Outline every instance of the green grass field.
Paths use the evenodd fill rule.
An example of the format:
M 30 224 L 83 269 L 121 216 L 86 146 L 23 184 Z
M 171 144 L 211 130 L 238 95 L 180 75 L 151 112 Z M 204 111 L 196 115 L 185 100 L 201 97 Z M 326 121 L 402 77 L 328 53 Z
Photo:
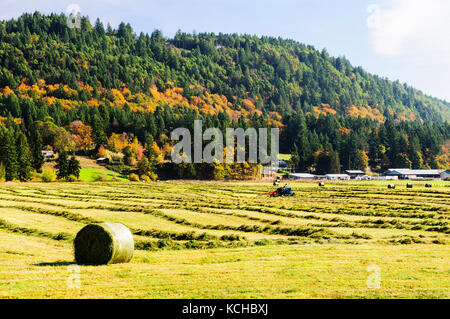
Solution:
M 115 172 L 108 170 L 104 169 L 90 168 L 83 168 L 80 170 L 80 174 L 79 179 L 82 181 L 90 182 L 95 181 L 99 178 L 110 181 L 116 178 L 117 180 L 124 181 L 128 180 L 127 178 Z
M 170 182 L 153 183 L 129 182 L 64 183 L 0 183 L 0 297 L 7 298 L 450 298 L 450 259 L 449 238 L 450 184 L 446 182 L 432 182 L 433 188 L 425 188 L 423 182 L 414 182 L 414 189 L 407 189 L 404 182 L 396 181 L 396 190 L 388 190 L 386 185 L 394 182 L 345 182 L 329 183 L 319 188 L 316 183 L 291 183 L 295 197 L 272 198 L 262 194 L 274 188 L 269 182 Z M 85 224 L 102 221 L 121 222 L 132 230 L 135 241 L 135 254 L 130 263 L 104 266 L 79 266 L 80 286 L 67 285 L 73 278 L 73 238 Z M 368 285 L 376 274 L 367 270 L 371 264 L 379 269 L 379 288 Z

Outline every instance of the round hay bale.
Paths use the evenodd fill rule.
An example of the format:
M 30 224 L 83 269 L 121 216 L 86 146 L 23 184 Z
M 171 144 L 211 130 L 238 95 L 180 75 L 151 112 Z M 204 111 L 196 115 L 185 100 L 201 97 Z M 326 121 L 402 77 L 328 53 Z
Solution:
M 389 184 L 388 187 L 390 189 L 395 189 L 396 186 L 393 184 Z
M 74 241 L 74 245 L 75 259 L 78 264 L 85 264 L 96 265 L 118 263 L 124 263 L 130 261 L 133 255 L 134 249 L 134 241 L 130 230 L 122 224 L 118 223 L 101 223 L 87 225 L 78 232 Z
M 407 184 L 407 188 L 413 188 L 413 184 L 409 183 Z
M 432 184 L 425 184 L 425 187 L 430 188 L 432 187 Z

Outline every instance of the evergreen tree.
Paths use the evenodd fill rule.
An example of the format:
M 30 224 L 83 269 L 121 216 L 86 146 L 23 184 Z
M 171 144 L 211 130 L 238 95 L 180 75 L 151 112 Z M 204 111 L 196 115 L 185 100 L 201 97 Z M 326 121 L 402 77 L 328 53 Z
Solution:
M 322 150 L 317 154 L 315 161 L 316 170 L 316 174 L 323 175 L 329 173 L 330 173 L 330 162 L 331 164 L 329 153 L 323 150 Z
M 31 139 L 32 139 L 31 148 L 31 162 L 33 168 L 38 172 L 42 172 L 42 165 L 44 164 L 45 160 L 45 159 L 42 153 L 43 145 L 42 138 L 40 132 L 36 128 L 33 132 Z
M 17 174 L 20 181 L 28 181 L 31 177 L 31 172 L 33 168 L 32 165 L 32 158 L 31 154 L 25 134 L 20 133 L 17 140 L 17 154 L 18 158 L 17 159 L 18 167 Z
M 408 154 L 402 153 L 400 153 L 396 155 L 395 160 L 395 166 L 398 168 L 405 168 L 410 169 L 412 165 L 412 164 L 407 155 Z
M 417 136 L 413 136 L 410 140 L 409 157 L 411 161 L 411 167 L 414 169 L 418 169 L 422 168 L 423 164 L 423 160 L 422 156 L 420 152 L 421 147 L 420 146 L 419 140 Z
M 67 179 L 70 175 L 69 166 L 69 162 L 68 158 L 67 153 L 66 151 L 63 151 L 58 154 L 58 158 L 57 158 L 55 167 L 57 170 L 57 177 L 60 179 Z
M 71 156 L 70 160 L 68 162 L 67 166 L 68 172 L 68 176 L 74 175 L 78 180 L 79 177 L 81 168 L 80 163 L 76 158 L 75 156 Z
M 6 169 L 4 164 L 2 163 L 4 162 L 0 162 L 0 182 L 5 182 L 6 180 Z
M 19 169 L 17 160 L 17 156 L 16 143 L 12 130 L 0 125 L 0 161 L 5 167 L 6 172 L 5 176 L 7 181 L 14 180 L 18 178 L 18 169 Z
M 338 156 L 337 152 L 333 151 L 330 151 L 329 156 L 329 173 L 334 174 L 339 174 L 341 171 L 339 156 Z

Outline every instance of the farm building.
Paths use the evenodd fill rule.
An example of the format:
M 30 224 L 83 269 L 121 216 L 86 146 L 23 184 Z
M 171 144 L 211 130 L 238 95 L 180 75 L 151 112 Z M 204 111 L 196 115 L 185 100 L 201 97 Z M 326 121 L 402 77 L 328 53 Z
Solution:
M 441 177 L 440 171 L 436 169 L 388 169 L 388 171 L 383 175 L 388 176 L 397 176 L 399 180 L 400 179 L 424 179 L 422 178 L 431 179 L 440 179 Z
M 102 157 L 100 158 L 99 158 L 96 160 L 98 164 L 109 164 L 109 159 L 107 158 Z
M 361 176 L 357 176 L 353 179 L 358 180 L 369 180 L 376 179 L 373 176 L 365 175 Z
M 49 150 L 42 150 L 41 152 L 44 157 L 45 160 L 50 160 L 54 159 L 54 152 Z
M 444 170 L 446 171 L 442 171 L 440 174 L 440 178 L 443 180 L 450 180 L 450 170 Z
M 327 174 L 325 175 L 326 179 L 331 180 L 350 180 L 350 175 L 344 174 Z
M 311 180 L 315 178 L 315 176 L 311 174 L 307 173 L 292 173 L 288 174 L 288 176 L 289 179 L 298 180 Z
M 398 180 L 398 176 L 380 176 L 376 179 L 381 180 Z
M 366 174 L 363 171 L 359 170 L 346 170 L 346 173 L 353 179 L 357 177 L 362 177 Z

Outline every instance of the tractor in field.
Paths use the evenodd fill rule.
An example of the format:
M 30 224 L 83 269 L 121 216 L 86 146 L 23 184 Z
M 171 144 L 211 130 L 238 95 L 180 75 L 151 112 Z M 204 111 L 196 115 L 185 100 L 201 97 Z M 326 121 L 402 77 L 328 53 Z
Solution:
M 285 186 L 277 188 L 276 191 L 269 192 L 269 195 L 272 197 L 291 196 L 294 196 L 295 194 L 292 190 L 290 186 L 286 185 Z

